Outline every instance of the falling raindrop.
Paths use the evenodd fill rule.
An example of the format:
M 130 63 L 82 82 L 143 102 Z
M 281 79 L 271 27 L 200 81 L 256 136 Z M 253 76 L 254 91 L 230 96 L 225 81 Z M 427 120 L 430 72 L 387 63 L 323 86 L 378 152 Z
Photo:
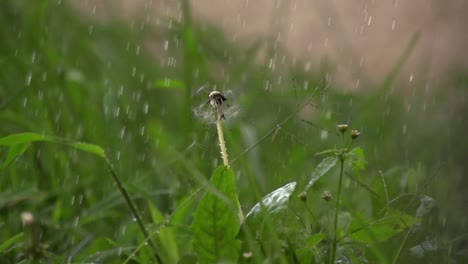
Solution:
M 30 72 L 32 71 L 28 72 L 28 74 L 26 78 L 25 84 L 26 86 L 30 86 L 32 79 L 32 72 Z
M 31 59 L 31 63 L 34 64 L 36 60 L 36 52 L 35 50 L 32 54 Z
M 76 217 L 75 218 L 73 224 L 75 227 L 78 226 L 79 222 L 79 216 L 78 216 Z
M 149 104 L 147 103 L 146 102 L 143 106 L 143 112 L 144 114 L 148 114 L 149 108 Z
M 136 52 L 137 57 L 138 56 L 140 52 L 140 45 L 137 45 Z
M 120 137 L 122 140 L 125 134 L 126 128 L 126 127 L 127 126 L 123 126 L 123 127 L 120 131 Z

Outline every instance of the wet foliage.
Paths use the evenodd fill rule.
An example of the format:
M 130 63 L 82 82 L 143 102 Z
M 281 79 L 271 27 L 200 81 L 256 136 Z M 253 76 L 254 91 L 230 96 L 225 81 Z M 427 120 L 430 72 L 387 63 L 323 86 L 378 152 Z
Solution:
M 407 47 L 386 79 L 355 91 L 330 80 L 334 68 L 332 62 L 323 63 L 323 67 L 314 71 L 293 64 L 286 51 L 267 38 L 240 45 L 233 45 L 220 29 L 193 16 L 188 1 L 181 1 L 181 17 L 157 16 L 144 11 L 138 16 L 124 19 L 116 14 L 106 18 L 98 18 L 63 1 L 3 1 L 0 10 L 0 193 L 0 263 L 211 263 L 226 261 L 245 263 L 463 263 L 467 258 L 466 178 L 468 149 L 466 137 L 468 71 L 456 67 L 441 80 L 399 81 L 400 71 L 419 39 L 417 32 L 408 42 Z M 222 91 L 228 104 L 221 120 L 210 112 L 209 95 L 212 90 Z M 229 168 L 222 165 L 219 142 L 219 127 L 223 127 L 224 139 L 230 162 Z

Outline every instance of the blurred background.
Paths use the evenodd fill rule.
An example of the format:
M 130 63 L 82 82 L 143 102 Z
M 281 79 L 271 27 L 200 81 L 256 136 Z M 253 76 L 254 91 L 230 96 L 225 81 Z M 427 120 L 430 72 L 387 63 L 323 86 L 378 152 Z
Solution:
M 160 1 L 154 0 L 120 1 L 61 0 L 47 1 L 6 1 L 0 3 L 0 106 L 1 136 L 22 132 L 52 135 L 102 146 L 146 219 L 150 217 L 146 209 L 148 200 L 164 214 L 170 214 L 183 198 L 202 184 L 221 163 L 215 127 L 194 115 L 194 110 L 207 103 L 209 91 L 218 90 L 227 95 L 229 103 L 241 110 L 226 119 L 228 152 L 238 179 L 241 206 L 247 211 L 265 194 L 291 181 L 303 186 L 320 160 L 313 154 L 338 145 L 335 126 L 344 122 L 363 133 L 358 141 L 366 154 L 367 168 L 359 177 L 360 183 L 382 195 L 381 174 L 387 179 L 388 194 L 392 198 L 408 195 L 408 199 L 398 199 L 397 208 L 414 215 L 423 195 L 435 199 L 437 209 L 408 243 L 408 247 L 427 241 L 436 241 L 434 248 L 417 257 L 408 250 L 403 256 L 408 262 L 449 255 L 452 260 L 464 259 L 468 251 L 466 247 L 467 203 L 468 142 L 465 137 L 468 119 L 467 93 L 468 83 L 468 37 L 466 33 L 468 2 L 462 0 L 312 1 L 232 1 Z M 91 261 L 97 249 L 107 249 L 124 244 L 135 237 L 138 230 L 103 161 L 91 155 L 59 145 L 38 143 L 0 174 L 0 237 L 9 238 L 21 231 L 20 213 L 30 211 L 41 221 L 44 242 L 52 253 Z M 349 210 L 364 210 L 374 216 L 386 203 L 349 179 L 346 192 L 349 196 Z M 334 189 L 335 178 L 331 177 L 317 182 L 317 201 L 323 190 Z M 2 254 L 7 261 L 17 260 L 20 249 Z M 398 247 L 398 243 L 388 242 L 389 254 Z M 3 160 L 8 149 L 1 149 Z

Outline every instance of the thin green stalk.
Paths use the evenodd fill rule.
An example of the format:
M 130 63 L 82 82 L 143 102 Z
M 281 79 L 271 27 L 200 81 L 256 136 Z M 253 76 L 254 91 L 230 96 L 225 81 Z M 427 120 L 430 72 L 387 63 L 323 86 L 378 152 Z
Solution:
M 219 145 L 221 150 L 221 154 L 223 161 L 223 165 L 229 168 L 230 167 L 228 157 L 223 131 L 221 121 L 221 114 L 218 114 L 218 117 L 216 122 L 218 138 L 219 140 Z
M 334 264 L 336 255 L 337 247 L 337 237 L 338 219 L 339 205 L 342 186 L 342 182 L 344 171 L 344 159 L 343 154 L 340 154 L 340 171 L 338 187 L 335 209 L 334 218 L 334 232 L 333 236 L 332 249 L 330 261 L 330 264 Z
M 127 191 L 118 177 L 117 174 L 113 168 L 113 167 L 109 160 L 106 159 L 107 164 L 113 178 L 124 198 L 124 199 L 129 207 L 140 228 L 145 237 L 145 239 L 153 250 L 155 256 L 159 264 L 162 264 L 162 260 L 159 254 L 156 246 L 152 241 L 150 236 L 144 225 L 142 220 L 138 212 Z
M 217 115 L 217 119 L 216 123 L 218 136 L 219 144 L 221 150 L 221 154 L 223 161 L 223 165 L 229 168 L 230 168 L 227 151 L 226 144 L 224 139 L 224 135 L 222 125 L 222 113 L 218 113 Z M 238 201 L 237 200 L 238 214 L 238 215 L 240 222 L 244 222 L 245 217 Z
M 401 244 L 400 245 L 400 246 L 392 262 L 392 264 L 396 264 L 399 257 L 403 249 L 404 244 L 405 244 L 408 237 L 410 233 L 410 230 L 408 230 Z

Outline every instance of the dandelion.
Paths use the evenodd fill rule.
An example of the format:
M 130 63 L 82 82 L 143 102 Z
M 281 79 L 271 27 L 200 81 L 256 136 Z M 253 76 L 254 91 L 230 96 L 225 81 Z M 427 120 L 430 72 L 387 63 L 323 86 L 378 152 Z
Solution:
M 228 103 L 228 98 L 224 95 L 233 94 L 229 91 L 223 94 L 218 91 L 212 91 L 209 95 L 209 100 L 201 104 L 193 109 L 194 116 L 202 121 L 207 124 L 216 124 L 219 119 L 227 120 L 231 120 L 238 116 L 240 112 L 240 109 L 238 105 L 232 105 Z
M 219 144 L 221 151 L 221 155 L 223 160 L 223 164 L 227 167 L 229 167 L 229 163 L 227 151 L 223 133 L 222 122 L 224 120 L 230 119 L 236 116 L 239 112 L 239 108 L 236 106 L 230 106 L 228 103 L 228 98 L 220 92 L 215 90 L 209 93 L 209 97 L 208 101 L 195 108 L 194 111 L 195 116 L 201 119 L 205 122 L 209 124 L 216 124 L 218 136 Z

